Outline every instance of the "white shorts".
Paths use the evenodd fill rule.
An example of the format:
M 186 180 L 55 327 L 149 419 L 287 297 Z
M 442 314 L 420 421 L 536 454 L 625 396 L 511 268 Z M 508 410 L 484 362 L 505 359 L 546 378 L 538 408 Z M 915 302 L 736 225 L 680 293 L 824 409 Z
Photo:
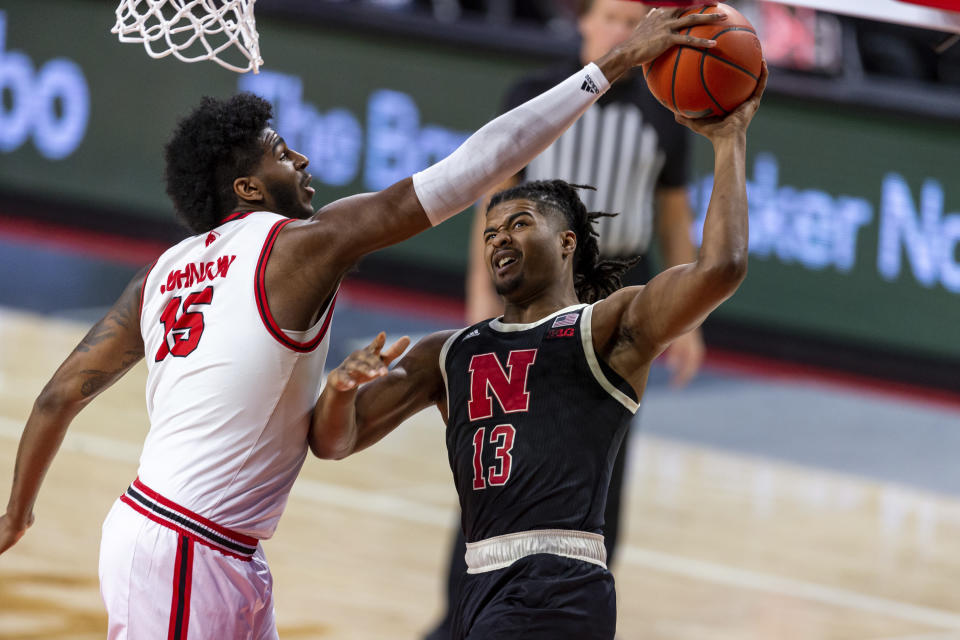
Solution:
M 101 592 L 108 614 L 108 640 L 204 640 L 275 639 L 277 635 L 272 598 L 272 578 L 261 547 L 256 540 L 218 526 L 156 494 L 137 480 L 113 506 L 103 525 L 99 565 Z

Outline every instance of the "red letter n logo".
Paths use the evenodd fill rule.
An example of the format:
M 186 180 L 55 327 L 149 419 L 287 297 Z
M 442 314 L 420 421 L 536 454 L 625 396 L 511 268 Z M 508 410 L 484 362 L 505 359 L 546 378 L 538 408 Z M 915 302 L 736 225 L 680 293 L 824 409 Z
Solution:
M 489 393 L 491 389 L 505 413 L 528 411 L 530 394 L 525 390 L 529 368 L 534 363 L 537 351 L 536 349 L 510 351 L 507 362 L 507 372 L 503 368 L 494 353 L 476 355 L 472 357 L 469 367 L 471 375 L 471 397 L 468 403 L 469 419 L 473 421 L 493 417 L 493 404 Z

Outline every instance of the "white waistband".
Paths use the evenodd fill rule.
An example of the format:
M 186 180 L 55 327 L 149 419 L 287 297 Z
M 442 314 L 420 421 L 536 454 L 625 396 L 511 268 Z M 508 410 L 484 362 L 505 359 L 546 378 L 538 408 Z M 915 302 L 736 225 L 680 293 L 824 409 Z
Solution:
M 603 535 L 571 530 L 548 529 L 520 532 L 498 536 L 467 544 L 465 558 L 469 573 L 474 574 L 505 568 L 521 558 L 535 554 L 547 553 L 584 561 L 606 568 L 606 552 Z

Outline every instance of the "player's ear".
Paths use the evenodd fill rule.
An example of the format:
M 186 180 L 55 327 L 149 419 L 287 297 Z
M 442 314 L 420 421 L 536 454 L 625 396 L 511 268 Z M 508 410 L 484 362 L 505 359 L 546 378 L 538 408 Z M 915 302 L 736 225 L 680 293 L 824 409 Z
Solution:
M 265 194 L 261 181 L 253 176 L 243 176 L 234 180 L 233 185 L 233 189 L 238 198 L 244 201 L 255 202 L 262 202 L 265 198 Z
M 575 252 L 577 245 L 577 238 L 575 233 L 569 229 L 565 231 L 561 232 L 561 245 L 563 256 L 571 255 Z

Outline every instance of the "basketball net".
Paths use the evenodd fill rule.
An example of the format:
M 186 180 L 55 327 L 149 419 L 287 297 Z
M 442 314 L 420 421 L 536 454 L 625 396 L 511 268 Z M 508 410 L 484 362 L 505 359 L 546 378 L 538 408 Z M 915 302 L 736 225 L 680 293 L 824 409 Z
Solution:
M 116 10 L 117 21 L 111 31 L 119 36 L 120 42 L 143 44 L 146 51 L 152 58 L 162 58 L 172 54 L 181 61 L 191 63 L 210 59 L 227 69 L 240 73 L 251 71 L 257 73 L 263 62 L 259 54 L 258 36 L 253 11 L 255 0 L 121 0 Z

